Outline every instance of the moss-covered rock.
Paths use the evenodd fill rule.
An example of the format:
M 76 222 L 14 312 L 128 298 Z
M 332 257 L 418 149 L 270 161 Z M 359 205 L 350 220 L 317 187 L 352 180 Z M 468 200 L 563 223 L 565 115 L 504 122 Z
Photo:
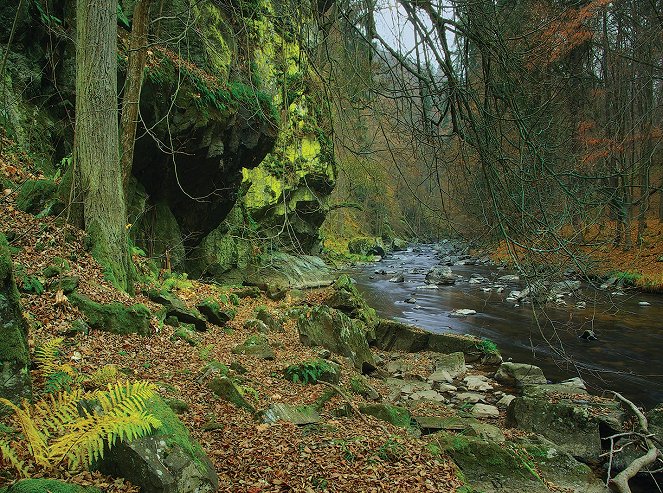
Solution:
M 348 249 L 349 253 L 353 254 L 364 255 L 362 256 L 373 255 L 384 256 L 386 252 L 384 242 L 383 244 L 382 238 L 376 237 L 360 237 L 352 239 L 348 243 Z
M 254 415 L 256 411 L 254 407 L 245 397 L 245 392 L 243 388 L 229 377 L 222 376 L 215 378 L 209 382 L 208 387 L 219 397 L 232 403 L 236 406 L 245 409 Z
M 373 416 L 392 425 L 404 428 L 408 428 L 411 423 L 411 417 L 410 413 L 406 408 L 387 404 L 372 404 L 368 405 L 360 406 L 359 409 L 361 413 Z
M 283 321 L 269 310 L 265 307 L 258 307 L 256 310 L 255 318 L 263 323 L 267 326 L 270 331 L 275 332 L 283 332 Z
M 305 313 L 301 314 L 297 321 L 297 327 L 301 343 L 310 346 L 322 346 L 335 353 L 349 358 L 357 369 L 365 373 L 373 371 L 376 367 L 374 358 L 367 343 L 365 327 L 360 321 L 351 319 L 341 311 L 333 309 L 325 305 L 321 305 L 312 308 Z
M 256 357 L 260 359 L 269 360 L 275 359 L 275 354 L 273 349 L 270 345 L 268 339 L 263 335 L 251 335 L 242 344 L 235 346 L 232 350 L 232 354 L 242 354 Z
M 60 213 L 65 206 L 57 198 L 57 191 L 58 187 L 52 180 L 28 180 L 21 185 L 16 201 L 16 205 L 21 210 L 33 214 L 47 215 Z
M 209 322 L 219 326 L 223 326 L 235 317 L 235 311 L 231 309 L 222 309 L 219 303 L 212 299 L 207 299 L 196 305 L 198 310 Z
M 197 309 L 189 308 L 181 299 L 171 292 L 150 290 L 147 294 L 151 300 L 164 306 L 166 316 L 174 316 L 181 322 L 193 324 L 198 331 L 204 331 L 208 330 L 207 321 Z
M 147 410 L 163 424 L 149 436 L 131 441 L 117 444 L 104 454 L 104 458 L 97 462 L 96 468 L 103 473 L 127 479 L 147 493 L 212 493 L 218 489 L 218 479 L 212 464 L 199 444 L 191 438 L 187 429 L 179 420 L 174 412 L 158 395 L 147 402 Z
M 47 492 L 52 493 L 101 493 L 100 489 L 92 487 L 86 487 L 57 480 L 47 479 L 42 478 L 40 479 L 26 479 L 19 481 L 7 489 L 5 493 L 43 493 Z
M 200 339 L 198 335 L 194 332 L 195 326 L 189 324 L 181 323 L 183 324 L 178 324 L 178 326 L 171 337 L 172 341 L 182 340 L 186 342 L 190 345 L 194 347 L 200 345 Z
M 31 397 L 31 383 L 29 371 L 30 362 L 27 341 L 27 325 L 23 319 L 19 296 L 13 276 L 13 266 L 8 245 L 4 235 L 0 234 L 0 396 L 18 403 L 23 399 Z
M 342 311 L 352 318 L 357 319 L 365 323 L 367 328 L 370 333 L 370 339 L 373 339 L 373 331 L 379 322 L 376 312 L 365 300 L 356 287 L 353 280 L 348 275 L 342 275 L 336 281 L 333 286 L 333 293 L 326 303 L 331 307 Z
M 150 311 L 142 304 L 135 304 L 128 307 L 119 302 L 115 302 L 108 304 L 101 304 L 93 301 L 81 294 L 74 292 L 69 297 L 69 301 L 82 312 L 91 328 L 108 332 L 119 334 L 137 333 L 141 335 L 150 335 Z

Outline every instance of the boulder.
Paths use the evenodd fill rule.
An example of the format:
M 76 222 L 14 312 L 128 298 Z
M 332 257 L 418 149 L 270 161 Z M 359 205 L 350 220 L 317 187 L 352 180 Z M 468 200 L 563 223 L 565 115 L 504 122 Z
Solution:
M 245 391 L 240 385 L 227 376 L 221 376 L 213 378 L 208 384 L 208 388 L 219 397 L 231 403 L 240 408 L 245 409 L 254 415 L 256 411 L 252 404 L 245 398 Z
M 275 315 L 266 308 L 264 307 L 259 307 L 256 311 L 256 319 L 264 323 L 271 332 L 284 332 L 283 323 L 280 318 Z
M 545 384 L 547 381 L 542 370 L 538 367 L 533 365 L 509 362 L 505 362 L 500 365 L 494 377 L 498 382 L 511 387 L 521 387 L 532 384 Z
M 258 286 L 264 291 L 269 287 L 278 287 L 282 289 L 300 289 L 317 288 L 331 285 L 334 281 L 334 277 L 329 267 L 318 257 L 307 255 L 295 255 L 279 252 L 274 252 L 265 260 L 265 264 L 259 267 L 247 277 L 247 284 Z
M 488 378 L 484 376 L 478 375 L 472 375 L 464 378 L 463 381 L 468 390 L 473 391 L 478 391 L 483 392 L 488 391 L 493 389 L 493 386 L 489 382 Z
M 348 250 L 351 254 L 362 255 L 362 256 L 377 255 L 383 257 L 385 254 L 385 246 L 381 238 L 375 237 L 360 237 L 352 239 L 348 243 Z
M 472 409 L 472 415 L 477 418 L 499 418 L 499 412 L 498 408 L 492 405 L 477 403 Z
M 279 421 L 286 421 L 298 425 L 303 425 L 314 424 L 323 421 L 315 407 L 311 405 L 293 405 L 281 403 L 277 403 L 270 406 L 263 414 L 263 423 L 275 423 Z
M 127 307 L 121 303 L 115 302 L 108 304 L 102 304 L 94 302 L 85 296 L 75 292 L 70 294 L 68 298 L 71 304 L 77 307 L 85 317 L 90 327 L 95 329 L 118 334 L 122 334 L 137 333 L 141 335 L 150 335 L 150 324 L 151 312 L 142 304 L 137 304 Z
M 365 327 L 360 321 L 351 319 L 342 312 L 324 305 L 320 305 L 312 308 L 298 318 L 296 326 L 302 343 L 308 346 L 321 346 L 335 353 L 349 358 L 357 369 L 366 374 L 376 369 L 375 360 L 367 342 Z
M 18 405 L 23 399 L 31 399 L 31 382 L 29 370 L 30 364 L 27 337 L 28 327 L 22 315 L 19 296 L 12 272 L 13 266 L 8 245 L 4 235 L 0 234 L 0 397 L 7 398 Z
M 488 493 L 517 492 L 538 493 L 550 493 L 549 485 L 553 485 L 562 490 L 577 493 L 607 493 L 607 487 L 594 475 L 589 467 L 580 463 L 568 454 L 563 452 L 554 444 L 540 437 L 525 438 L 503 441 L 503 435 L 481 427 L 476 430 L 462 434 L 444 431 L 431 435 L 432 442 L 451 457 L 462 472 L 466 480 L 466 485 L 477 491 Z
M 235 346 L 232 350 L 232 354 L 239 354 L 253 356 L 260 359 L 267 360 L 275 360 L 275 354 L 273 349 L 270 345 L 268 339 L 263 335 L 251 335 L 242 344 Z
M 512 401 L 507 409 L 507 425 L 519 428 L 526 431 L 539 433 L 546 438 L 556 444 L 559 450 L 568 453 L 584 462 L 594 463 L 598 462 L 601 451 L 601 442 L 599 430 L 599 424 L 592 416 L 586 406 L 569 402 L 550 402 L 544 398 L 518 397 Z
M 448 354 L 458 352 L 463 352 L 466 361 L 476 361 L 482 357 L 481 346 L 482 340 L 475 337 L 449 333 L 430 333 L 412 325 L 390 320 L 380 319 L 376 327 L 374 345 L 382 350 L 389 351 L 417 352 L 428 351 Z
M 191 438 L 188 431 L 175 414 L 158 396 L 147 401 L 147 410 L 161 421 L 162 426 L 149 436 L 126 442 L 119 442 L 109 450 L 105 452 L 104 457 L 97 462 L 96 467 L 102 473 L 127 479 L 140 488 L 143 493 L 213 493 L 219 488 L 217 475 L 212 464 L 198 443 Z
M 367 330 L 372 331 L 377 324 L 378 320 L 375 310 L 371 307 L 367 303 L 356 287 L 353 280 L 346 275 L 342 275 L 335 281 L 332 295 L 327 299 L 326 304 L 332 308 L 342 311 L 351 318 L 359 320 L 366 324 Z
M 182 300 L 173 293 L 166 291 L 156 292 L 158 291 L 149 291 L 148 296 L 151 300 L 164 306 L 166 310 L 166 316 L 176 316 L 179 321 L 195 325 L 197 331 L 207 331 L 207 321 L 197 309 L 188 308 Z
M 393 251 L 406 251 L 408 246 L 408 242 L 402 239 L 398 238 L 394 238 L 391 243 L 391 247 Z
M 218 302 L 212 299 L 207 299 L 196 305 L 197 310 L 211 323 L 220 326 L 224 326 L 226 323 L 234 318 L 235 314 L 234 310 L 226 310 L 222 309 Z
M 387 404 L 371 404 L 358 407 L 361 413 L 373 416 L 380 420 L 385 421 L 395 426 L 405 428 L 410 427 L 411 419 L 410 413 L 406 408 Z
M 453 285 L 456 281 L 456 276 L 452 272 L 451 268 L 447 266 L 435 266 L 425 275 L 425 280 L 426 284 L 443 285 Z

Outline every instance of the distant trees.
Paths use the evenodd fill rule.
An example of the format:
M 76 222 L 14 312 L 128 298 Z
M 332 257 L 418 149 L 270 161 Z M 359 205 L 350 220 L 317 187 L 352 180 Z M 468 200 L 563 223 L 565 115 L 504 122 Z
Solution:
M 384 35 L 384 27 L 368 28 L 365 24 L 378 17 L 369 3 L 357 0 L 336 2 L 338 18 L 374 51 L 373 71 L 391 71 L 391 84 L 381 87 L 375 76 L 371 82 L 378 97 L 367 103 L 389 113 L 390 128 L 399 128 L 402 141 L 406 130 L 427 168 L 422 174 L 440 191 L 438 211 L 498 237 L 507 237 L 529 247 L 546 235 L 547 248 L 561 250 L 570 243 L 583 244 L 594 223 L 613 219 L 614 243 L 629 249 L 634 242 L 631 225 L 637 220 L 637 236 L 642 236 L 647 219 L 655 216 L 652 205 L 659 202 L 658 218 L 663 218 L 663 133 L 662 128 L 663 74 L 662 5 L 660 0 L 576 0 L 562 3 L 462 1 L 440 3 L 423 0 L 397 2 L 401 21 L 414 35 L 414 46 L 398 47 Z

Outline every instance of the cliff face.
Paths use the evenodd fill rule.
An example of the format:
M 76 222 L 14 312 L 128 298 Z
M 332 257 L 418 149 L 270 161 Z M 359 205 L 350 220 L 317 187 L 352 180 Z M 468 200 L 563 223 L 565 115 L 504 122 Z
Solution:
M 151 256 L 165 260 L 174 268 L 191 269 L 193 274 L 216 276 L 260 260 L 262 254 L 276 248 L 308 253 L 317 251 L 318 229 L 324 219 L 327 198 L 336 182 L 333 153 L 326 129 L 320 85 L 309 65 L 301 39 L 312 45 L 317 34 L 311 5 L 290 0 L 177 0 L 170 2 L 153 2 L 150 46 L 142 94 L 129 207 L 132 239 Z M 9 57 L 5 88 L 11 102 L 3 122 L 19 145 L 33 153 L 48 176 L 70 151 L 72 139 L 74 49 L 70 41 L 75 25 L 72 0 L 32 2 L 18 14 L 18 27 Z M 127 61 L 128 30 L 122 26 L 131 20 L 133 0 L 124 0 L 118 20 L 120 78 L 122 82 Z M 13 18 L 19 0 L 11 0 L 2 6 L 3 19 Z M 7 40 L 9 27 L 3 24 L 0 39 Z

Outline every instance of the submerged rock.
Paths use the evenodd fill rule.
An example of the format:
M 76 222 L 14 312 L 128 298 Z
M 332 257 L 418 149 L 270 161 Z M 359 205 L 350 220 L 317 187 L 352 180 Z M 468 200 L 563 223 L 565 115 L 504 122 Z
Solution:
M 456 281 L 456 276 L 452 272 L 451 268 L 447 266 L 434 266 L 426 275 L 425 280 L 426 284 L 441 285 L 453 285 Z

